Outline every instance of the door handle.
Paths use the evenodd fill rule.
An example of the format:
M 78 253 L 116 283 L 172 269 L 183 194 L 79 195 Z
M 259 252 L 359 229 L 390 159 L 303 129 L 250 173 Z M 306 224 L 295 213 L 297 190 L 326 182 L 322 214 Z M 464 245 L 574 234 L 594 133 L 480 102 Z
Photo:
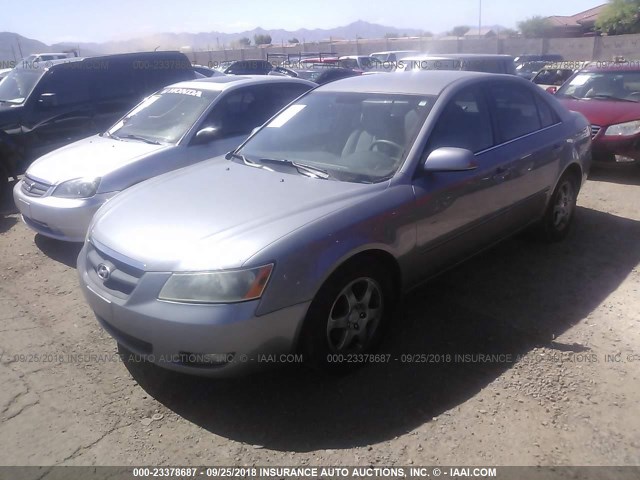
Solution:
M 510 170 L 506 167 L 501 166 L 501 167 L 496 168 L 494 175 L 492 177 L 493 180 L 499 182 L 505 181 L 509 175 L 510 174 Z

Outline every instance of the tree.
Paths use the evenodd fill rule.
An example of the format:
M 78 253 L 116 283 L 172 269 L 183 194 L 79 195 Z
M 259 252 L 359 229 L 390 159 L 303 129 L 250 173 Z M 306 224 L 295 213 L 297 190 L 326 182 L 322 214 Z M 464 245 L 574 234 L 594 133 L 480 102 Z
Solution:
M 248 37 L 244 37 L 238 40 L 238 44 L 241 46 L 247 47 L 251 45 L 251 41 Z
M 614 35 L 640 33 L 640 0 L 610 0 L 609 3 L 600 15 L 596 22 L 596 28 L 600 31 L 607 34 Z
M 548 36 L 550 31 L 550 24 L 547 18 L 540 16 L 534 16 L 517 23 L 518 28 L 522 34 L 524 36 L 528 38 L 540 38 Z
M 398 34 L 394 32 L 388 32 L 384 34 L 384 38 L 397 38 Z
M 298 44 L 301 42 L 296 38 L 295 37 L 293 38 L 288 40 L 288 43 L 291 44 Z
M 499 31 L 499 35 L 509 38 L 514 38 L 518 36 L 518 31 L 515 30 L 510 28 L 504 28 Z
M 455 26 L 449 33 L 448 31 L 448 35 L 452 36 L 461 37 L 465 35 L 470 29 L 468 26 Z
M 272 37 L 268 34 L 258 34 L 254 35 L 254 41 L 255 45 L 270 45 L 272 42 Z
M 426 32 L 421 32 L 421 37 L 433 37 L 434 35 L 433 33 L 429 31 L 424 31 Z

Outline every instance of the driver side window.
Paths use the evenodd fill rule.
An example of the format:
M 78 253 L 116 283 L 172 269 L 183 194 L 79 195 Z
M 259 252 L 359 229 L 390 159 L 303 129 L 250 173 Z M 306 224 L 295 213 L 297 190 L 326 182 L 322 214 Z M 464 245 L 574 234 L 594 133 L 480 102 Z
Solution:
M 442 147 L 452 147 L 463 148 L 477 153 L 493 146 L 493 133 L 490 114 L 482 93 L 479 88 L 467 88 L 458 93 L 445 108 L 438 119 L 435 127 L 431 134 L 427 149 L 427 153 Z

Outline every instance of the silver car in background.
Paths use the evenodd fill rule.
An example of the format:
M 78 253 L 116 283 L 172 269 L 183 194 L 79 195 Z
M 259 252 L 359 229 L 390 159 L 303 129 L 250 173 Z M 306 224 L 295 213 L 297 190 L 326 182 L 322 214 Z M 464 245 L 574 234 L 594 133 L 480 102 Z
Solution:
M 207 161 L 131 188 L 102 208 L 95 217 L 77 263 L 82 289 L 100 324 L 124 347 L 166 368 L 202 375 L 229 375 L 260 366 L 261 356 L 301 351 L 307 361 L 320 368 L 343 370 L 376 348 L 393 317 L 394 306 L 403 293 L 458 262 L 529 226 L 549 240 L 562 240 L 570 230 L 578 192 L 588 173 L 591 155 L 590 127 L 584 116 L 569 111 L 532 83 L 511 75 L 437 71 L 400 75 L 372 75 L 339 80 L 315 89 L 287 107 L 222 161 Z
M 255 127 L 259 126 L 290 102 L 316 85 L 309 81 L 285 77 L 245 76 L 216 76 L 211 78 L 177 83 L 167 87 L 148 97 L 104 133 L 83 139 L 54 151 L 35 161 L 14 188 L 14 201 L 28 227 L 43 235 L 65 241 L 82 242 L 94 213 L 106 202 L 123 190 L 151 177 L 196 163 L 225 153 L 237 147 Z

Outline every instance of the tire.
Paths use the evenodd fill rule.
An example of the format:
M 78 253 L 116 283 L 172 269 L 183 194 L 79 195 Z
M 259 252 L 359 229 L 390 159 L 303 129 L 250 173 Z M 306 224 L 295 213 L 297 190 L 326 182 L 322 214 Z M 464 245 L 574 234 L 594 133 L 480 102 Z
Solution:
M 565 174 L 561 178 L 552 195 L 544 215 L 538 228 L 543 240 L 550 242 L 557 242 L 563 240 L 569 233 L 572 227 L 574 219 L 579 185 L 575 178 L 569 174 Z
M 371 353 L 377 348 L 389 324 L 396 302 L 394 290 L 390 275 L 381 265 L 373 262 L 357 261 L 340 269 L 329 278 L 318 292 L 311 304 L 303 326 L 300 342 L 302 352 L 306 362 L 314 369 L 329 373 L 344 373 L 354 369 L 363 363 L 358 355 Z
M 4 199 L 7 194 L 7 190 L 9 189 L 9 183 L 8 174 L 4 166 L 0 162 L 0 202 Z

